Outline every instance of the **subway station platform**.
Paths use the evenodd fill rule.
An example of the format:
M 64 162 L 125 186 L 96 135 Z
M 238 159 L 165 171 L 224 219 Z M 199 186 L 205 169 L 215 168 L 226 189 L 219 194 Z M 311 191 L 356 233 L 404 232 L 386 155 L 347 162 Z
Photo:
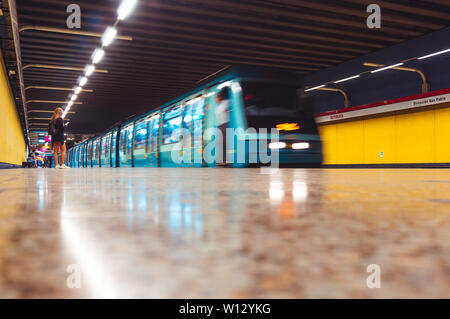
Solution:
M 341 298 L 450 298 L 450 169 L 289 169 L 271 170 L 249 169 L 104 169 L 46 169 L 0 170 L 0 298 L 110 298 Z M 381 288 L 367 288 L 367 267 L 372 264 L 380 265 L 381 273 Z M 73 268 L 80 271 L 80 288 L 69 288 L 67 282 Z

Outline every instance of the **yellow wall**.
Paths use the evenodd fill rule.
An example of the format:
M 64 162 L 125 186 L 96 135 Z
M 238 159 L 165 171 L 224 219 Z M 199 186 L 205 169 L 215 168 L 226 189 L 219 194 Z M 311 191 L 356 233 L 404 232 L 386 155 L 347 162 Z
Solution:
M 450 163 L 450 107 L 433 110 L 388 116 L 379 118 L 324 125 L 319 127 L 323 142 L 324 164 L 398 164 L 421 163 Z M 383 157 L 379 156 L 383 151 Z
M 26 159 L 26 146 L 19 118 L 14 101 L 14 99 L 9 85 L 8 78 L 4 64 L 3 58 L 0 51 L 0 163 L 5 163 L 19 165 Z

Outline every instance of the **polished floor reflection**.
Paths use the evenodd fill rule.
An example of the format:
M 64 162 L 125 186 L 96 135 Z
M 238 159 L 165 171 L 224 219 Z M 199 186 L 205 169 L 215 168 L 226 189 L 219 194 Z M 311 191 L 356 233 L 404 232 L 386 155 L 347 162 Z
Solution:
M 279 169 L 206 169 L 74 169 L 70 170 L 26 169 L 0 171 L 0 298 L 108 297 L 167 298 L 331 298 L 350 297 L 373 298 L 450 297 L 450 169 Z M 367 267 L 372 264 L 379 265 L 381 288 L 367 288 Z

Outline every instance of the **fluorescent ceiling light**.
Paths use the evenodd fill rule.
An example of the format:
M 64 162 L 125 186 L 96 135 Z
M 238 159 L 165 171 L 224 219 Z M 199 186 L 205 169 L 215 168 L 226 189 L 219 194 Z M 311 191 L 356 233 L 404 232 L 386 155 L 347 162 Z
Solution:
M 69 101 L 67 105 L 67 107 L 71 107 L 73 105 L 73 101 Z
M 86 84 L 88 80 L 87 77 L 81 77 L 79 80 L 79 86 L 82 87 Z
M 350 80 L 360 77 L 360 75 L 356 75 L 354 76 L 353 76 L 339 80 L 333 82 L 336 83 L 334 84 L 344 82 Z
M 95 70 L 95 67 L 92 65 L 87 65 L 85 69 L 85 74 L 86 76 L 90 76 Z
M 109 46 L 113 41 L 115 38 L 117 34 L 117 32 L 116 28 L 109 26 L 105 31 L 102 37 L 102 45 L 105 47 Z
M 307 89 L 304 91 L 306 92 L 321 88 L 325 86 L 325 84 L 321 85 Z
M 123 20 L 132 12 L 135 7 L 137 3 L 137 0 L 123 0 L 120 5 L 117 11 L 118 16 L 118 20 Z
M 405 63 L 397 63 L 399 64 L 395 64 L 390 66 L 384 67 L 370 72 L 373 73 L 374 73 L 382 71 L 396 67 L 403 65 Z
M 71 97 L 71 101 L 72 101 L 76 100 L 78 96 L 75 94 L 74 93 Z
M 81 86 L 78 86 L 75 90 L 75 94 L 79 94 L 80 93 L 82 89 Z
M 105 53 L 103 49 L 96 48 L 92 55 L 92 60 L 93 64 L 95 64 L 99 63 L 102 59 Z
M 446 50 L 441 51 L 427 55 L 423 56 L 418 58 L 419 60 L 428 58 L 434 56 L 442 54 L 449 52 L 450 52 L 450 49 L 446 49 Z

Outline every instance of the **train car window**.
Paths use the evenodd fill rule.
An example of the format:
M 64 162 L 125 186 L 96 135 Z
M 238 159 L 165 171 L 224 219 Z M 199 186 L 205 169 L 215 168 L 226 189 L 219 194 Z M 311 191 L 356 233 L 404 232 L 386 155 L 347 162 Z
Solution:
M 154 117 L 152 123 L 152 137 L 151 142 L 152 142 L 151 146 L 151 150 L 152 152 L 156 152 L 157 151 L 158 143 L 158 137 L 160 120 L 160 116 L 158 115 Z
M 100 139 L 97 139 L 96 144 L 97 149 L 96 152 L 96 159 L 99 160 L 100 158 L 101 145 L 100 144 Z
M 108 135 L 106 139 L 106 146 L 105 159 L 109 159 L 110 153 L 111 135 Z
M 181 115 L 182 107 L 178 106 L 168 111 L 164 114 L 163 133 L 163 144 L 168 144 L 178 142 L 180 138 L 182 119 Z
M 94 141 L 93 148 L 93 160 L 97 160 L 97 145 L 96 141 Z
M 147 120 L 146 118 L 147 128 L 147 132 L 146 145 L 145 152 L 148 153 L 150 152 L 151 148 L 151 144 L 152 128 L 153 118 L 148 118 Z
M 203 98 L 196 101 L 193 108 L 193 131 L 194 147 L 203 145 L 202 144 L 202 140 L 203 122 L 204 114 L 205 102 L 205 98 L 204 100 Z
M 124 153 L 126 153 L 126 148 L 127 132 L 129 132 L 125 129 L 123 129 L 122 131 L 121 129 L 120 135 L 119 150 L 123 152 Z
M 142 121 L 136 124 L 134 147 L 135 150 L 139 149 L 143 149 L 146 148 L 147 127 L 148 122 L 146 120 L 142 120 Z
M 185 106 L 183 117 L 183 128 L 189 130 L 190 132 L 191 128 L 192 120 L 192 115 L 193 103 L 190 103 Z
M 112 136 L 111 145 L 111 156 L 114 162 L 115 159 L 116 153 L 117 134 L 115 131 Z
M 256 82 L 245 82 L 244 80 L 241 84 L 244 103 L 248 126 L 256 129 L 265 128 L 269 129 L 278 127 L 277 125 L 285 123 L 293 123 L 298 124 L 299 129 L 289 131 L 293 133 L 300 133 L 317 134 L 317 129 L 312 112 L 300 108 L 299 102 L 297 96 L 297 87 L 293 85 L 282 84 L 278 83 Z

